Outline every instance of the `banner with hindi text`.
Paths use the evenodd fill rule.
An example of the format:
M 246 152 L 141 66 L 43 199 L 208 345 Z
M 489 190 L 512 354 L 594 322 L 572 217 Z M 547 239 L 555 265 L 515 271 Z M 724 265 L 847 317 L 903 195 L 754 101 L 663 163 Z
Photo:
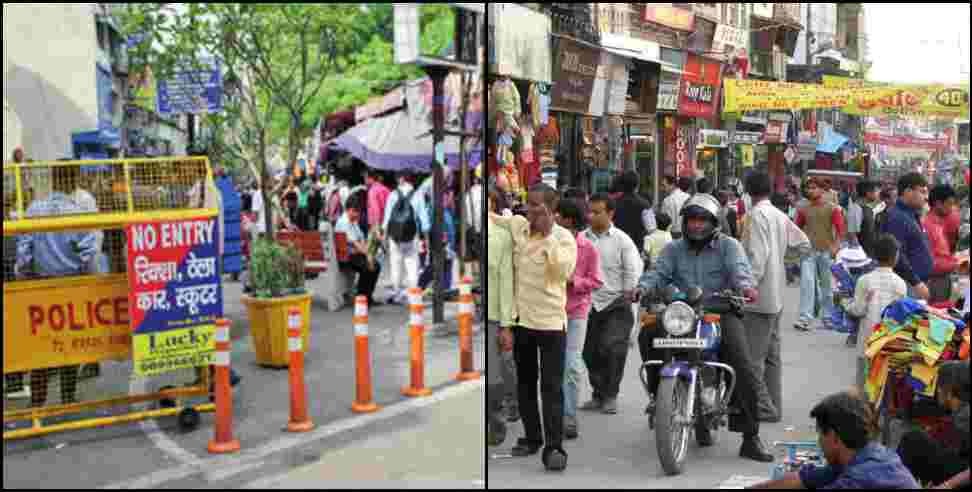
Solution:
M 126 227 L 129 281 L 129 302 L 135 372 L 136 376 L 151 376 L 175 370 L 209 365 L 214 346 L 214 327 L 216 319 L 222 315 L 222 296 L 218 265 L 218 244 L 220 232 L 216 218 L 200 218 L 178 221 L 133 224 Z

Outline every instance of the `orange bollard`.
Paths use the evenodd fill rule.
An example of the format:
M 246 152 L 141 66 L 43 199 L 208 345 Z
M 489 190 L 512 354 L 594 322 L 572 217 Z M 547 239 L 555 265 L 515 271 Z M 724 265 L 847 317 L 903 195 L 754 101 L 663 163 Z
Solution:
M 299 308 L 290 308 L 288 322 L 288 347 L 290 355 L 289 375 L 290 389 L 290 405 L 291 409 L 290 418 L 287 428 L 288 432 L 305 432 L 313 429 L 315 425 L 308 416 L 304 371 L 304 361 L 301 312 Z
M 411 379 L 410 386 L 403 388 L 402 394 L 406 396 L 415 397 L 428 396 L 433 392 L 424 386 L 424 306 L 421 288 L 410 288 L 408 292 L 410 316 L 410 328 L 411 358 L 410 371 Z
M 216 321 L 215 336 L 215 351 L 212 361 L 214 368 L 215 414 L 216 418 L 214 439 L 209 442 L 208 451 L 213 454 L 231 453 L 239 451 L 241 447 L 240 442 L 233 437 L 232 422 L 232 390 L 230 382 L 230 321 L 222 318 Z
M 475 380 L 480 378 L 481 374 L 474 370 L 474 363 L 472 345 L 472 338 L 474 311 L 475 307 L 471 290 L 472 279 L 467 276 L 461 281 L 460 288 L 459 317 L 460 367 L 460 371 L 455 377 L 456 380 L 463 381 Z
M 352 405 L 352 411 L 356 413 L 368 413 L 377 411 L 379 407 L 372 401 L 372 391 L 368 332 L 368 305 L 366 296 L 358 296 L 355 301 L 355 312 L 353 320 L 355 340 L 356 362 L 356 400 Z

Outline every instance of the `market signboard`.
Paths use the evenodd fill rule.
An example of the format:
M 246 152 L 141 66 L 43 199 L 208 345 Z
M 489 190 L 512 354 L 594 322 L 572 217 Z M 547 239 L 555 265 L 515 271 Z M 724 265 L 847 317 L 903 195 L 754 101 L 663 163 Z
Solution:
M 869 89 L 843 88 L 827 88 L 821 85 L 754 80 L 726 79 L 724 85 L 725 89 L 723 113 L 739 113 L 749 111 L 840 108 L 849 106 L 859 91 Z
M 222 315 L 222 292 L 217 266 L 219 232 L 216 218 L 202 218 L 179 221 L 134 224 L 126 227 L 128 249 L 129 295 L 135 375 L 150 376 L 175 370 L 208 365 L 214 348 L 214 327 L 216 319 Z
M 969 109 L 969 86 L 945 85 L 941 84 L 927 85 L 891 85 L 875 84 L 826 76 L 824 84 L 803 84 L 780 82 L 729 79 L 725 80 L 724 113 L 736 113 L 748 111 L 841 108 L 844 113 L 857 115 L 912 117 L 927 117 L 931 116 L 960 118 L 967 117 Z
M 650 22 L 678 30 L 690 32 L 694 31 L 695 25 L 695 15 L 692 11 L 674 7 L 654 4 L 646 4 L 644 10 L 644 22 Z
M 893 136 L 870 132 L 866 132 L 864 138 L 864 142 L 868 144 L 874 144 L 900 148 L 916 148 L 934 151 L 940 150 L 944 150 L 949 146 L 948 138 L 925 138 L 903 135 Z
M 600 60 L 600 54 L 597 50 L 589 48 L 571 40 L 560 37 L 557 40 L 557 53 L 553 69 L 555 83 L 552 90 L 552 108 L 581 114 L 585 114 L 589 111 L 592 94 Z
M 687 58 L 681 82 L 678 111 L 680 115 L 705 119 L 711 119 L 716 117 L 722 76 L 722 64 L 717 61 L 709 60 L 690 53 Z
M 666 70 L 662 68 L 660 75 L 657 106 L 657 111 L 667 111 L 674 112 L 678 110 L 679 93 L 681 81 L 681 75 L 677 73 Z

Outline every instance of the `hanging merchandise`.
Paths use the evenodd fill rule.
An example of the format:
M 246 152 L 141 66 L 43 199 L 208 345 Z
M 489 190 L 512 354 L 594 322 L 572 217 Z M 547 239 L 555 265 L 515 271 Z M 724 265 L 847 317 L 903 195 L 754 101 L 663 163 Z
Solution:
M 490 119 L 494 118 L 493 114 L 503 113 L 505 119 L 503 127 L 516 127 L 516 119 L 521 115 L 521 98 L 518 90 L 512 80 L 508 78 L 502 78 L 494 83 L 491 90 L 489 102 L 492 103 L 490 109 Z
M 527 101 L 530 111 L 534 128 L 538 128 L 547 124 L 549 119 L 550 85 L 539 83 L 532 83 Z
M 546 124 L 539 128 L 535 137 L 535 142 L 539 145 L 559 145 L 560 139 L 560 128 L 559 130 L 557 119 L 551 116 Z
M 521 125 L 519 144 L 519 167 L 522 178 L 527 187 L 531 186 L 540 180 L 540 168 L 535 156 L 534 149 L 534 128 L 529 120 L 524 119 Z

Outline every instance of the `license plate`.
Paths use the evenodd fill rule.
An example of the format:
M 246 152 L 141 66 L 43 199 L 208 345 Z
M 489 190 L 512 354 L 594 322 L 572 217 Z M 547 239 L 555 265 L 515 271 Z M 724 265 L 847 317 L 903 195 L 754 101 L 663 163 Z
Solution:
M 655 338 L 653 344 L 654 348 L 665 349 L 681 348 L 688 349 L 706 349 L 705 339 L 693 338 L 678 339 L 668 338 Z

